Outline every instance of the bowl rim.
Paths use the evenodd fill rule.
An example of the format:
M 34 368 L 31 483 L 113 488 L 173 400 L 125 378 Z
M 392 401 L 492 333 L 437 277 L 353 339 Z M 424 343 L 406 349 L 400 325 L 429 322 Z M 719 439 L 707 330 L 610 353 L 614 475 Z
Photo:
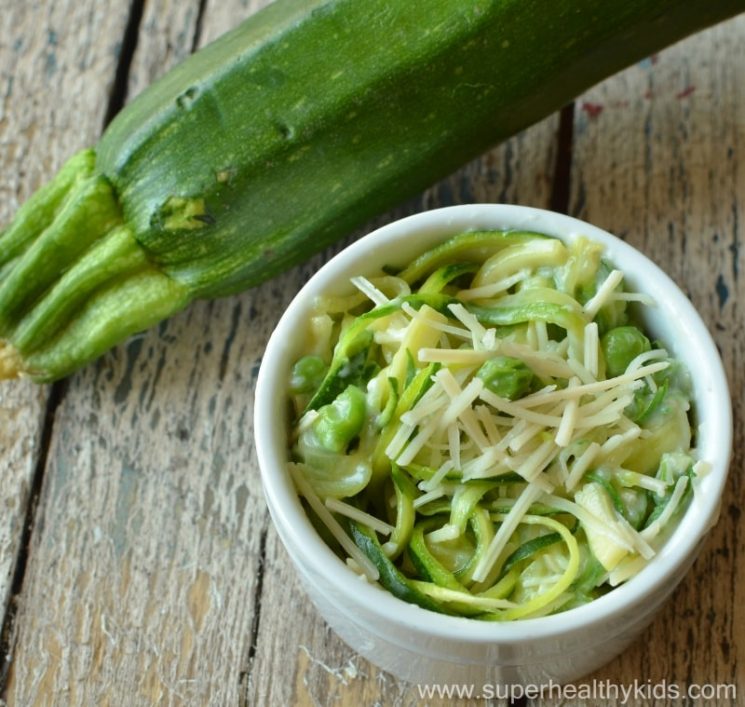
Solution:
M 468 204 L 428 210 L 388 223 L 352 243 L 323 265 L 293 298 L 271 336 L 262 359 L 256 387 L 254 417 L 254 436 L 265 497 L 283 542 L 301 550 L 304 564 L 316 570 L 349 601 L 346 607 L 359 606 L 380 619 L 432 637 L 470 643 L 495 642 L 521 644 L 589 628 L 611 619 L 643 608 L 643 600 L 670 583 L 677 584 L 688 559 L 694 555 L 703 537 L 716 522 L 731 455 L 733 433 L 731 400 L 722 361 L 712 337 L 690 301 L 670 277 L 640 251 L 602 229 L 575 218 L 534 207 L 499 204 Z M 704 376 L 694 378 L 694 397 L 700 422 L 705 409 L 707 436 L 704 441 L 713 468 L 701 481 L 702 493 L 695 495 L 683 518 L 656 557 L 632 579 L 587 604 L 552 615 L 509 622 L 486 622 L 428 611 L 399 599 L 378 586 L 362 581 L 320 538 L 303 510 L 285 466 L 287 452 L 284 422 L 275 423 L 283 415 L 286 383 L 293 353 L 287 343 L 305 322 L 314 296 L 347 282 L 350 274 L 369 272 L 391 259 L 379 254 L 396 252 L 387 246 L 403 245 L 413 254 L 432 246 L 436 241 L 469 228 L 503 228 L 535 231 L 570 241 L 580 235 L 603 244 L 607 260 L 634 263 L 634 289 L 652 294 L 659 306 L 686 330 L 685 348 L 692 360 L 708 361 Z M 415 236 L 426 236 L 427 242 L 414 248 Z M 629 277 L 625 266 L 617 265 Z M 294 564 L 298 559 L 290 552 Z

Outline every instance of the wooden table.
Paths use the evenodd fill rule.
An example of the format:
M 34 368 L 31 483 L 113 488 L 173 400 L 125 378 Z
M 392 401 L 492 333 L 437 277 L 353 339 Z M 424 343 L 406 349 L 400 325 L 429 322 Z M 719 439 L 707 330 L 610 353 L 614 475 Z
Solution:
M 5 617 L 0 654 L 5 700 L 17 705 L 287 704 L 410 705 L 421 703 L 417 692 L 361 659 L 330 632 L 307 601 L 270 522 L 261 491 L 252 438 L 252 390 L 267 337 L 291 296 L 328 254 L 239 297 L 199 305 L 123 345 L 63 383 L 43 388 L 22 381 L 0 387 L 0 601 Z M 734 683 L 745 701 L 745 533 L 743 529 L 743 371 L 745 274 L 745 16 L 689 39 L 594 88 L 569 107 L 494 150 L 374 224 L 437 205 L 477 201 L 518 203 L 557 208 L 617 233 L 658 261 L 691 297 L 716 337 L 729 374 L 735 411 L 735 456 L 719 523 L 706 542 L 699 560 L 651 627 L 626 653 L 588 678 L 617 683 Z M 0 223 L 74 151 L 95 142 L 111 115 L 159 74 L 266 3 L 257 0 L 0 0 Z

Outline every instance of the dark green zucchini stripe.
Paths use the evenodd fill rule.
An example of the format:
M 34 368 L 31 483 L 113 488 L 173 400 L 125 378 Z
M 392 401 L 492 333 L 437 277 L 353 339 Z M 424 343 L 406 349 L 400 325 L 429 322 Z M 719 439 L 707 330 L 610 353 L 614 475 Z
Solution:
M 218 297 L 252 286 L 302 260 L 384 210 L 425 188 L 495 143 L 546 116 L 597 81 L 692 32 L 744 10 L 742 0 L 314 0 L 279 0 L 168 73 L 122 111 L 109 127 L 94 152 L 83 153 L 27 205 L 0 238 L 0 378 L 24 374 L 41 381 L 62 377 L 128 336 L 177 311 L 193 299 Z

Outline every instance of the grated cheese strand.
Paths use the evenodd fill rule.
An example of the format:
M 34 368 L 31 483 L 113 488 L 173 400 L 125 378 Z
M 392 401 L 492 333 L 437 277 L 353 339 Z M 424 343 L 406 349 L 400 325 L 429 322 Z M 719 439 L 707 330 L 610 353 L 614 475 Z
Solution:
M 583 453 L 579 457 L 575 459 L 565 483 L 565 487 L 567 491 L 572 491 L 576 485 L 582 478 L 589 468 L 597 456 L 601 448 L 597 442 L 591 442 Z
M 487 436 L 488 441 L 490 445 L 497 445 L 501 439 L 501 435 L 495 421 L 494 416 L 491 415 L 486 405 L 477 405 L 474 409 L 479 420 Z
M 644 377 L 665 369 L 670 365 L 667 361 L 663 361 L 645 366 L 633 371 L 625 373 L 615 377 L 578 386 L 574 388 L 566 388 L 544 393 L 538 392 L 525 397 L 520 400 L 520 404 L 525 407 L 533 407 L 569 397 L 579 397 L 603 392 L 626 384 L 630 384 Z
M 625 534 L 621 533 L 616 524 L 611 525 L 609 524 L 575 502 L 555 495 L 547 495 L 543 502 L 559 510 L 574 515 L 583 524 L 593 532 L 602 535 L 629 552 L 634 552 L 635 550 L 633 545 Z
M 353 285 L 377 306 L 387 304 L 390 300 L 366 278 L 361 276 L 351 277 L 350 281 Z
M 324 504 L 330 511 L 338 513 L 353 520 L 356 520 L 370 528 L 384 535 L 389 535 L 395 530 L 393 526 L 355 507 L 331 497 L 327 497 L 324 501 Z
M 390 442 L 385 451 L 386 456 L 390 459 L 395 459 L 401 452 L 404 446 L 415 429 L 415 425 L 405 423 L 400 425 Z
M 442 485 L 423 494 L 415 499 L 412 504 L 414 508 L 418 508 L 432 501 L 439 499 L 445 495 L 445 490 Z
M 481 348 L 481 342 L 486 334 L 486 330 L 480 323 L 476 317 L 472 314 L 461 304 L 452 304 L 447 307 L 453 314 L 472 334 L 473 348 L 477 350 Z
M 428 441 L 436 430 L 439 424 L 439 420 L 435 418 L 425 424 L 397 457 L 388 457 L 395 460 L 399 465 L 404 466 L 410 464 Z
M 627 374 L 637 371 L 645 364 L 649 361 L 668 358 L 668 353 L 663 349 L 652 349 L 652 350 L 644 352 L 638 355 L 630 361 L 626 369 Z
M 564 409 L 561 421 L 556 433 L 555 440 L 556 446 L 565 447 L 570 443 L 577 422 L 579 398 L 574 397 L 569 400 Z M 568 387 L 577 387 L 580 383 L 579 378 L 573 377 L 569 380 Z
M 483 382 L 481 378 L 474 377 L 465 388 L 452 398 L 450 403 L 440 419 L 440 429 L 444 429 L 450 425 L 464 413 L 468 409 L 470 410 L 472 403 L 476 399 L 483 388 Z
M 475 568 L 472 579 L 477 582 L 483 582 L 492 570 L 512 535 L 529 509 L 531 504 L 541 496 L 542 492 L 537 486 L 531 484 L 526 487 L 512 507 L 489 544 L 484 554 Z
M 305 479 L 301 471 L 292 464 L 288 464 L 289 470 L 296 487 L 301 495 L 305 497 L 311 507 L 321 521 L 328 529 L 351 559 L 353 559 L 371 581 L 378 581 L 379 573 L 376 567 L 364 553 L 359 549 L 315 493 L 310 485 Z
M 462 468 L 461 464 L 460 431 L 456 423 L 449 425 L 447 430 L 448 438 L 448 447 L 454 468 L 459 470 Z
M 649 562 L 644 557 L 638 556 L 624 558 L 621 563 L 608 574 L 608 582 L 612 587 L 616 586 L 639 573 Z
M 489 350 L 450 349 L 442 348 L 423 348 L 418 351 L 417 357 L 420 362 L 431 363 L 456 364 L 467 364 L 478 365 L 494 357 L 494 352 Z
M 415 406 L 410 410 L 401 415 L 401 422 L 406 425 L 410 425 L 414 428 L 421 420 L 439 411 L 447 404 L 447 400 L 441 388 L 429 388 L 435 393 L 427 399 L 426 394 L 422 396 Z
M 666 524 L 677 509 L 686 489 L 688 481 L 688 477 L 682 475 L 677 481 L 672 494 L 668 502 L 660 515 L 646 528 L 642 530 L 640 534 L 643 539 L 649 541 L 655 538 Z
M 593 378 L 597 379 L 598 375 L 599 361 L 599 332 L 597 322 L 591 322 L 585 326 L 584 335 L 584 367 Z
M 446 477 L 447 473 L 455 467 L 453 460 L 450 459 L 445 461 L 429 480 L 420 482 L 419 487 L 423 491 L 428 492 L 438 487 Z
M 564 359 L 560 355 L 547 352 L 539 353 L 535 351 L 528 346 L 505 341 L 501 341 L 499 345 L 499 350 L 505 355 L 520 359 L 534 371 L 537 375 L 561 378 L 569 378 L 572 374 L 572 370 Z
M 656 554 L 654 549 L 648 543 L 644 537 L 635 529 L 629 523 L 618 511 L 614 509 L 616 521 L 620 530 L 629 540 L 637 552 L 646 559 L 650 559 Z
M 495 394 L 487 389 L 485 389 L 480 392 L 479 396 L 484 402 L 501 411 L 530 422 L 547 427 L 557 427 L 561 421 L 561 417 L 554 415 L 549 415 L 532 411 L 527 409 L 521 404 L 510 401 Z
M 652 296 L 641 293 L 627 292 L 621 292 L 619 293 L 613 292 L 609 298 L 610 301 L 637 302 L 646 306 L 654 307 L 657 303 Z
M 544 442 L 525 459 L 514 471 L 529 482 L 534 481 L 552 459 L 555 453 L 555 446 L 553 438 Z
M 625 432 L 613 435 L 606 440 L 601 446 L 600 453 L 603 458 L 605 458 L 622 446 L 638 438 L 642 431 L 640 427 L 635 425 L 630 429 L 626 430 Z
M 570 357 L 567 362 L 570 368 L 575 375 L 580 378 L 583 384 L 589 385 L 596 382 L 596 378 L 592 375 L 582 363 L 574 357 Z
M 599 310 L 606 304 L 614 290 L 623 280 L 623 274 L 620 270 L 614 269 L 598 289 L 593 297 L 584 305 L 583 310 L 584 314 L 590 319 L 594 319 Z
M 470 407 L 462 411 L 459 418 L 467 432 L 479 447 L 483 450 L 489 447 L 489 441 L 479 425 L 475 414 Z M 452 401 L 456 399 L 462 391 L 458 382 L 455 378 L 450 370 L 445 368 L 438 371 L 435 377 Z M 479 393 L 483 392 L 482 388 Z
M 535 330 L 538 350 L 542 352 L 547 351 L 549 346 L 549 340 L 546 322 L 538 319 L 535 323 Z

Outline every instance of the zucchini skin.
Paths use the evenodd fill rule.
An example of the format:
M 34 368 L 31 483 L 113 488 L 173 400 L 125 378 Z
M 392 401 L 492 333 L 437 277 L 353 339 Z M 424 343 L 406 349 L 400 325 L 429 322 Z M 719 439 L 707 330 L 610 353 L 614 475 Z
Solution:
M 125 218 L 133 226 L 135 236 L 157 263 L 196 297 L 215 297 L 253 286 L 317 251 L 375 215 L 418 192 L 500 140 L 541 119 L 602 78 L 701 27 L 745 9 L 743 0 L 380 0 L 279 0 L 188 60 L 149 89 L 114 120 L 99 144 L 97 165 L 117 189 Z M 204 201 L 204 219 L 183 228 L 166 228 L 160 214 L 172 198 Z
M 193 299 L 219 297 L 253 286 L 304 259 L 386 209 L 405 200 L 502 139 L 543 118 L 604 77 L 697 30 L 745 10 L 745 0 L 420 0 L 278 0 L 175 68 L 128 105 L 113 121 L 95 148 L 74 156 L 53 181 L 28 201 L 0 237 L 0 378 L 26 375 L 42 383 L 65 376 L 133 334 L 182 309 Z M 33 263 L 44 263 L 43 280 L 26 289 Z

